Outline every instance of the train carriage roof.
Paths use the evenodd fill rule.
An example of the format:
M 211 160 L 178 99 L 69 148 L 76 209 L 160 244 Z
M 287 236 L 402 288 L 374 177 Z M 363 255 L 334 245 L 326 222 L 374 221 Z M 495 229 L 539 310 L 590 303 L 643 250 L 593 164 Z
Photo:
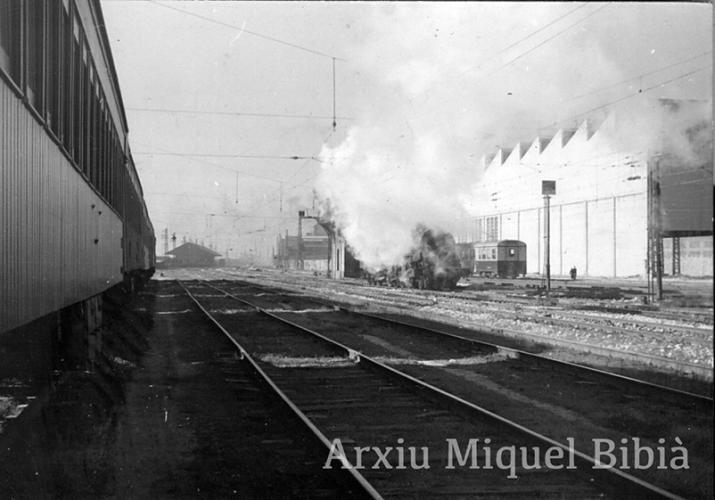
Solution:
M 512 240 L 508 239 L 506 240 L 492 241 L 478 242 L 474 242 L 473 245 L 482 247 L 487 246 L 495 246 L 499 247 L 510 246 L 526 246 L 526 244 L 519 240 Z

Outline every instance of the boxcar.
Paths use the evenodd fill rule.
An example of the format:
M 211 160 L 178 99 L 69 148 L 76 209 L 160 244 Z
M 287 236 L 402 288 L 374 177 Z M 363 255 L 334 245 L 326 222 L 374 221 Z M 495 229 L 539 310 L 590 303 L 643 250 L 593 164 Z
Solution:
M 526 243 L 516 240 L 503 240 L 496 242 L 475 243 L 474 274 L 481 276 L 491 276 L 509 278 L 514 278 L 518 276 L 526 274 Z

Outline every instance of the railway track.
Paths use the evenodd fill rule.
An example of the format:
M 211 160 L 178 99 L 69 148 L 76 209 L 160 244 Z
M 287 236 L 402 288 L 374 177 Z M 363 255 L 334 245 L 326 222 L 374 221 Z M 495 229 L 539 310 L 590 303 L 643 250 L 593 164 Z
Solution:
M 665 340 L 677 332 L 680 336 L 681 341 L 686 341 L 709 347 L 712 343 L 712 328 L 708 328 L 662 323 L 655 323 L 648 321 L 638 321 L 628 318 L 609 316 L 596 316 L 571 310 L 565 311 L 552 310 L 535 312 L 522 310 L 518 312 L 518 317 L 532 322 L 566 327 L 577 330 L 597 329 L 599 331 L 630 336 L 639 335 L 655 336 Z M 514 315 L 500 310 L 499 314 L 506 319 L 513 319 Z
M 174 406 L 164 416 L 165 421 L 202 420 L 196 431 L 196 448 L 216 450 L 205 455 L 206 492 L 203 483 L 201 494 L 222 497 L 233 495 L 268 498 L 369 498 L 357 475 L 342 469 L 326 470 L 322 468 L 325 459 L 324 444 L 294 414 L 291 408 L 273 394 L 255 363 L 236 349 L 230 338 L 226 339 L 216 335 L 212 324 L 208 324 L 181 286 L 166 283 L 157 299 L 163 303 L 159 318 L 180 318 L 181 326 L 172 328 L 174 342 L 194 343 L 180 333 L 180 329 L 193 331 L 194 339 L 203 339 L 200 345 L 181 347 L 191 361 L 190 367 L 185 366 L 177 370 L 176 377 L 186 383 L 177 385 L 176 392 L 190 393 L 199 382 L 213 387 L 205 398 L 182 408 L 175 402 L 181 398 L 171 396 L 172 387 L 167 385 L 165 398 Z M 210 418 L 202 418 L 202 404 L 213 403 Z M 220 404 L 221 392 L 229 400 L 228 404 Z M 186 474 L 200 474 L 187 467 Z M 222 478 L 221 473 L 227 469 L 231 471 Z M 220 479 L 237 484 L 223 484 Z M 181 495 L 193 493 L 178 490 Z M 201 378 L 191 383 L 191 377 Z
M 402 326 L 407 328 L 480 346 L 493 350 L 506 349 L 522 357 L 531 359 L 541 364 L 546 370 L 555 366 L 562 369 L 577 370 L 588 373 L 592 376 L 603 377 L 617 380 L 622 383 L 634 384 L 652 388 L 657 391 L 666 391 L 681 395 L 686 398 L 691 398 L 708 402 L 713 402 L 709 390 L 702 394 L 696 393 L 665 385 L 591 367 L 562 361 L 517 347 L 513 344 L 497 343 L 493 341 L 486 341 L 474 335 L 474 332 L 454 333 L 442 329 L 419 325 L 394 318 L 390 315 L 372 314 L 346 308 L 316 298 L 300 298 L 294 295 L 287 295 L 285 291 L 278 289 L 270 289 L 269 293 L 276 297 L 288 297 L 292 300 L 304 300 L 305 312 L 310 312 L 311 305 L 316 304 L 333 308 L 337 307 L 346 313 L 373 319 Z M 261 299 L 271 301 L 270 295 L 265 295 L 265 288 L 246 283 L 241 286 L 260 294 Z M 321 316 L 317 321 L 324 322 L 326 316 Z M 278 301 L 278 305 L 284 306 L 286 301 Z
M 551 324 L 559 323 L 569 332 L 574 332 L 576 339 L 569 334 L 554 336 L 534 332 L 527 325 L 548 324 L 548 320 L 537 317 L 544 308 L 512 302 L 502 302 L 481 297 L 443 292 L 402 291 L 395 289 L 382 289 L 370 286 L 369 293 L 364 286 L 347 286 L 347 290 L 335 287 L 333 291 L 346 301 L 365 300 L 374 307 L 402 309 L 411 308 L 411 315 L 418 317 L 428 317 L 432 306 L 439 307 L 440 297 L 455 295 L 463 302 L 451 300 L 449 306 L 451 310 L 461 310 L 470 315 L 476 313 L 491 319 L 469 319 L 470 325 L 488 334 L 512 336 L 516 338 L 531 338 L 533 342 L 538 342 L 581 350 L 609 358 L 621 359 L 626 362 L 665 367 L 679 374 L 693 374 L 711 381 L 713 368 L 707 364 L 707 358 L 697 363 L 690 363 L 663 355 L 660 349 L 663 343 L 658 341 L 666 336 L 666 332 L 632 331 L 626 328 L 610 328 L 604 323 L 587 328 L 584 324 L 566 320 L 554 320 Z M 707 356 L 711 341 L 703 340 L 704 329 L 691 330 L 684 326 L 686 337 L 678 337 L 681 333 L 672 333 L 682 346 L 696 346 L 698 356 Z M 636 352 L 623 348 L 598 345 L 590 341 L 590 335 L 610 335 L 616 344 L 627 345 L 632 342 L 643 343 L 642 349 Z M 306 289 L 306 287 L 292 286 L 270 277 L 266 280 L 284 288 Z M 557 314 L 567 314 L 573 307 L 564 310 L 554 309 Z M 518 330 L 510 324 L 516 321 L 521 323 Z M 476 311 L 472 305 L 476 300 L 480 307 Z M 325 291 L 321 289 L 320 294 L 325 296 Z
M 658 486 L 617 469 L 592 470 L 593 458 L 585 453 L 573 452 L 584 465 L 577 468 L 580 473 L 586 472 L 586 482 L 601 491 L 582 490 L 581 476 L 574 476 L 566 482 L 572 486 L 578 484 L 577 491 L 561 490 L 565 485 L 548 481 L 533 471 L 520 470 L 524 475 L 517 484 L 504 476 L 504 471 L 462 475 L 463 469 L 450 470 L 447 476 L 455 478 L 455 486 L 446 481 L 444 471 L 445 451 L 444 440 L 446 430 L 456 442 L 469 442 L 470 437 L 490 435 L 497 442 L 559 447 L 565 444 L 550 438 L 425 381 L 374 357 L 296 323 L 294 317 L 340 313 L 324 306 L 279 313 L 273 311 L 288 303 L 291 297 L 251 286 L 251 302 L 230 292 L 202 285 L 191 285 L 197 301 L 201 301 L 207 315 L 213 315 L 222 328 L 262 362 L 265 371 L 304 412 L 310 421 L 324 422 L 325 435 L 349 443 L 351 447 L 374 446 L 378 449 L 399 448 L 401 444 L 442 450 L 438 456 L 430 455 L 430 460 L 436 459 L 435 466 L 415 476 L 411 469 L 364 470 L 365 478 L 386 496 L 412 496 L 445 491 L 453 495 L 464 495 L 469 491 L 489 491 L 493 494 L 510 493 L 520 496 L 533 496 L 534 492 L 550 495 L 560 491 L 568 497 L 588 497 L 614 493 L 606 486 L 615 482 L 639 496 L 674 496 Z M 273 327 L 268 335 L 255 332 L 283 321 L 282 328 Z M 488 490 L 496 484 L 503 484 L 504 490 Z M 356 457 L 346 453 L 354 465 Z M 526 409 L 524 400 L 520 402 L 522 412 Z M 315 370 L 314 362 L 320 364 L 321 370 Z M 465 414 L 469 417 L 467 426 L 464 421 Z M 560 475 L 551 473 L 551 480 Z M 245 307 L 237 308 L 236 301 Z
M 283 312 L 273 311 L 301 325 L 316 329 L 324 334 L 368 355 L 381 357 L 388 363 L 401 364 L 400 368 L 433 384 L 451 388 L 465 386 L 465 379 L 471 382 L 460 396 L 476 401 L 488 401 L 492 408 L 511 408 L 510 417 L 526 423 L 531 427 L 543 426 L 543 433 L 556 434 L 562 439 L 575 434 L 584 441 L 595 435 L 608 436 L 616 441 L 624 435 L 648 439 L 654 443 L 662 436 L 675 435 L 691 443 L 699 443 L 712 425 L 712 398 L 620 375 L 560 361 L 516 349 L 506 349 L 502 346 L 438 330 L 398 322 L 388 318 L 347 311 L 335 312 L 316 310 L 316 303 L 304 298 L 275 291 L 270 295 L 260 294 L 261 287 L 249 286 L 250 293 L 261 295 L 255 299 L 264 303 L 264 307 L 285 307 Z M 513 398 L 536 406 L 535 410 L 525 414 L 521 405 L 512 403 Z M 684 432 L 674 422 L 690 422 L 696 431 Z M 700 462 L 706 468 L 711 461 L 709 451 L 700 454 Z M 444 368 L 428 367 L 452 359 L 455 366 Z M 497 363 L 480 365 L 480 359 L 495 357 Z M 560 418 L 564 423 L 560 430 L 549 423 Z M 584 414 L 589 423 L 582 423 Z M 521 391 L 530 395 L 524 399 Z M 297 312 L 290 308 L 304 308 Z M 458 365 L 466 359 L 466 366 Z
M 668 314 L 654 315 L 627 316 L 622 313 L 618 314 L 610 313 L 610 316 L 589 314 L 571 309 L 561 311 L 556 308 L 551 308 L 548 312 L 544 312 L 542 307 L 533 307 L 521 305 L 510 310 L 503 307 L 509 302 L 501 302 L 494 300 L 485 300 L 483 297 L 441 292 L 436 297 L 448 297 L 458 302 L 479 302 L 481 311 L 494 314 L 508 320 L 517 319 L 554 325 L 558 325 L 580 330 L 588 328 L 595 328 L 601 331 L 630 335 L 634 333 L 654 335 L 664 338 L 668 334 L 676 332 L 687 336 L 688 340 L 704 345 L 710 345 L 712 341 L 712 328 L 683 324 L 683 318 Z M 399 297 L 409 300 L 409 304 L 422 306 L 431 305 L 434 301 L 429 298 L 415 298 L 412 294 L 398 292 L 384 296 L 392 298 Z
M 531 308 L 528 304 L 516 303 L 512 300 L 502 300 L 492 297 L 485 297 L 482 293 L 470 291 L 458 293 L 446 291 L 428 291 L 412 290 L 406 291 L 396 288 L 383 288 L 371 286 L 351 285 L 351 293 L 361 297 L 372 299 L 378 298 L 393 303 L 397 298 L 402 303 L 412 306 L 429 306 L 441 298 L 447 298 L 468 303 L 477 302 L 488 312 L 505 314 L 509 317 L 513 317 L 511 309 L 505 309 L 505 305 L 517 305 L 520 313 L 528 313 Z M 579 312 L 575 310 L 582 307 L 606 313 L 617 314 L 616 318 L 602 318 L 606 320 L 616 320 L 631 321 L 634 326 L 641 328 L 650 328 L 667 329 L 700 335 L 711 333 L 710 329 L 695 325 L 677 324 L 678 323 L 691 323 L 707 325 L 712 323 L 712 315 L 690 311 L 665 311 L 645 310 L 639 307 L 635 309 L 601 307 L 597 306 L 577 306 L 570 307 L 564 311 L 595 322 L 600 318 Z M 282 281 L 268 279 L 279 285 L 286 285 Z M 643 321 L 639 322 L 632 316 L 636 315 L 642 317 Z M 651 321 L 661 319 L 667 321 L 661 324 Z M 543 308 L 534 306 L 535 311 Z
M 686 309 L 664 310 L 654 310 L 643 306 L 619 307 L 581 304 L 581 305 L 566 306 L 569 312 L 581 309 L 621 315 L 620 319 L 625 319 L 630 316 L 631 320 L 635 321 L 634 315 L 643 318 L 642 325 L 637 326 L 660 328 L 666 328 L 677 331 L 700 334 L 706 333 L 710 330 L 696 325 L 713 325 L 713 313 Z M 399 299 L 409 305 L 420 306 L 432 305 L 435 298 L 447 298 L 468 303 L 476 302 L 494 312 L 505 312 L 504 305 L 524 304 L 503 297 L 487 296 L 482 292 L 467 290 L 457 293 L 449 291 L 427 291 L 413 290 L 405 291 L 395 288 L 383 288 L 358 284 L 349 285 L 353 293 L 366 298 L 373 298 L 378 297 L 388 301 Z M 648 319 L 668 321 L 666 323 L 654 323 Z M 279 280 L 267 279 L 281 285 L 286 285 Z M 528 304 L 534 301 L 529 300 L 526 304 L 528 310 Z M 690 325 L 676 323 L 692 323 Z M 321 282 L 322 287 L 326 284 Z

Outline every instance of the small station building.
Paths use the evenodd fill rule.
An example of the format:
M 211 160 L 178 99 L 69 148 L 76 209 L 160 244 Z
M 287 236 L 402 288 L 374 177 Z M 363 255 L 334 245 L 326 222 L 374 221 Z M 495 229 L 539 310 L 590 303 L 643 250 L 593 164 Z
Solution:
M 216 266 L 222 254 L 220 254 L 211 249 L 195 243 L 187 242 L 166 253 L 174 258 L 165 261 L 168 267 L 212 267 Z

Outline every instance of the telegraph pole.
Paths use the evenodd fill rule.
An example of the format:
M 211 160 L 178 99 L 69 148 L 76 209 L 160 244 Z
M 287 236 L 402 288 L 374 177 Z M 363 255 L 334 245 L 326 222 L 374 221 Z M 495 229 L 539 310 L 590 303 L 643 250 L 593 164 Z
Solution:
M 659 159 L 658 155 L 651 155 L 647 163 L 647 204 L 648 208 L 647 225 L 648 244 L 647 249 L 647 269 L 648 301 L 652 303 L 661 301 L 663 297 L 663 287 L 662 283 L 663 265 L 662 230 L 660 208 L 660 188 Z
M 555 181 L 550 181 L 546 180 L 542 182 L 542 194 L 544 197 L 544 218 L 545 240 L 544 244 L 545 262 L 546 286 L 546 290 L 547 296 L 550 292 L 551 288 L 550 259 L 550 196 L 556 194 Z
M 297 267 L 299 270 L 303 270 L 303 263 L 302 240 L 302 220 L 305 215 L 305 211 L 302 210 L 298 212 L 298 225 L 297 248 Z

